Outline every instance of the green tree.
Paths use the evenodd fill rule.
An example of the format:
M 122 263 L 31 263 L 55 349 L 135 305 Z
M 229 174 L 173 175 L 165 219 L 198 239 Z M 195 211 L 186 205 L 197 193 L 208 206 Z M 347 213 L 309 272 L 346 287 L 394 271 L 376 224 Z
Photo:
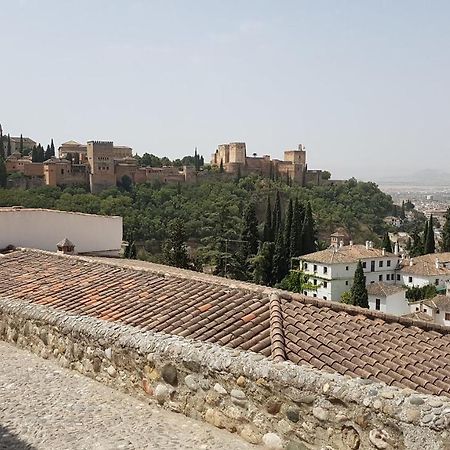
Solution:
M 368 298 L 368 294 L 365 282 L 365 278 L 361 261 L 358 261 L 357 267 L 355 272 L 353 284 L 351 290 L 350 304 L 364 308 L 369 308 Z
M 6 156 L 10 156 L 12 152 L 11 139 L 9 134 L 8 133 L 7 140 L 7 147 Z
M 266 242 L 273 242 L 274 238 L 273 234 L 272 219 L 272 211 L 271 206 L 270 195 L 268 195 L 267 199 L 266 210 L 264 226 L 263 233 L 263 241 Z
M 280 193 L 278 190 L 276 193 L 276 197 L 272 218 L 272 227 L 274 238 L 276 238 L 281 228 L 282 224 L 281 217 L 282 217 L 281 206 L 281 200 Z
M 305 213 L 305 217 L 303 225 L 302 234 L 302 250 L 303 254 L 307 254 L 315 252 L 317 249 L 317 239 L 316 235 L 315 222 L 313 217 L 312 210 L 310 202 L 308 202 Z
M 251 201 L 245 208 L 243 214 L 243 227 L 241 233 L 241 240 L 245 242 L 242 247 L 244 250 L 243 256 L 247 258 L 251 255 L 256 255 L 258 248 L 258 228 L 257 230 L 258 223 L 256 215 L 255 206 Z
M 21 155 L 25 154 L 24 153 L 24 146 L 23 137 L 21 133 L 20 138 L 20 145 L 19 150 Z
M 406 217 L 405 207 L 405 203 L 403 200 L 402 202 L 400 214 L 400 217 L 403 221 Z
M 390 240 L 388 232 L 386 232 L 383 239 L 382 246 L 386 251 L 387 252 L 391 253 L 393 252 L 391 240 Z
M 221 159 L 220 164 L 219 171 L 220 173 L 224 173 L 224 168 L 223 159 Z
M 290 241 L 292 229 L 293 213 L 293 203 L 292 199 L 289 199 L 288 205 L 286 209 L 285 215 L 284 228 L 284 235 L 283 239 L 284 239 L 285 252 L 288 263 L 288 268 L 290 265 L 290 260 L 291 254 Z
M 1 188 L 5 188 L 7 185 L 7 174 L 5 162 L 2 157 L 1 159 L 0 157 L 0 186 Z
M 123 175 L 120 181 L 121 182 L 118 182 L 119 187 L 128 192 L 131 192 L 132 190 L 133 182 L 131 178 L 127 175 Z
M 275 245 L 273 242 L 264 242 L 261 246 L 259 252 L 253 260 L 254 272 L 254 281 L 259 284 L 262 284 L 268 286 L 272 286 L 273 282 L 273 260 Z
M 290 247 L 290 257 L 297 257 L 302 255 L 303 231 L 304 214 L 304 210 L 303 206 L 297 198 L 294 203 L 293 211 L 291 228 Z
M 273 259 L 273 268 L 272 283 L 279 283 L 287 275 L 289 271 L 288 259 L 284 242 L 284 235 L 283 230 L 279 229 L 276 237 L 275 244 Z
M 441 250 L 444 252 L 450 252 L 450 208 L 448 208 L 445 217 L 446 220 L 442 230 L 442 237 L 443 235 Z
M 284 277 L 281 282 L 275 285 L 276 288 L 285 290 L 296 293 L 303 293 L 304 286 L 308 284 L 309 277 L 301 271 L 293 270 L 288 273 L 289 274 Z
M 409 255 L 412 257 L 416 257 L 424 254 L 424 250 L 423 243 L 417 231 L 414 231 L 411 236 L 412 242 L 412 243 L 411 247 L 409 251 Z
M 163 247 L 163 257 L 166 264 L 181 268 L 189 268 L 189 258 L 186 245 L 186 234 L 184 226 L 184 222 L 181 218 L 176 218 L 169 223 L 168 232 L 169 236 Z
M 341 303 L 348 304 L 352 305 L 352 298 L 351 291 L 346 291 L 341 294 L 340 301 Z
M 4 138 L 2 132 L 2 128 L 0 124 L 0 159 L 5 159 L 6 156 L 5 151 L 4 142 Z
M 431 213 L 430 217 L 426 231 L 425 241 L 424 248 L 424 254 L 428 254 L 435 253 L 436 248 L 435 247 L 435 236 L 434 231 L 433 216 Z

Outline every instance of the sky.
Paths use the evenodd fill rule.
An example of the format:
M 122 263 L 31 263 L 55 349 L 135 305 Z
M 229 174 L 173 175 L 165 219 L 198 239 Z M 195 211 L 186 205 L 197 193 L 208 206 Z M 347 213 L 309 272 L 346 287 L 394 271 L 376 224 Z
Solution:
M 0 122 L 5 133 L 28 136 L 45 145 L 54 137 L 56 146 L 65 141 L 110 140 L 119 145 L 129 145 L 139 154 L 146 152 L 174 158 L 193 153 L 195 146 L 208 161 L 219 143 L 246 141 L 248 154 L 269 154 L 282 159 L 284 150 L 297 148 L 300 143 L 306 145 L 309 169 L 327 169 L 337 178 L 374 179 L 424 169 L 450 169 L 450 5 L 449 1 L 383 0 L 270 0 L 0 0 L 1 21 L 0 26 Z

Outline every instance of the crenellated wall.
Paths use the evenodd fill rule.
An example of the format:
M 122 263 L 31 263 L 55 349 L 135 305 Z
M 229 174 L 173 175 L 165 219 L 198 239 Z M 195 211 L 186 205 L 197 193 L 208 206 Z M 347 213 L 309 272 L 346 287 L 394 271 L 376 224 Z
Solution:
M 419 394 L 409 390 L 402 390 L 370 381 L 323 372 L 286 362 L 276 363 L 260 355 L 226 348 L 211 344 L 156 333 L 144 332 L 129 326 L 64 313 L 37 305 L 0 298 L 0 338 L 47 358 L 55 359 L 64 367 L 76 370 L 101 382 L 167 408 L 240 434 L 246 440 L 253 443 L 263 442 L 269 448 L 286 448 L 290 450 L 321 449 L 401 449 L 442 450 L 450 448 L 450 399 Z

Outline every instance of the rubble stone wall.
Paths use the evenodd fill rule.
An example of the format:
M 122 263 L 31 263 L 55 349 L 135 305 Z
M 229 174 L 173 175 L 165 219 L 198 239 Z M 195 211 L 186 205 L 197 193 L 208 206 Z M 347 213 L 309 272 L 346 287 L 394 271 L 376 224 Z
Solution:
M 98 381 L 150 402 L 157 402 L 163 407 L 235 432 L 248 441 L 254 443 L 263 443 L 267 448 L 296 450 L 319 449 L 333 450 L 356 449 L 413 449 L 442 450 L 450 448 L 450 398 L 420 394 L 387 386 L 380 383 L 323 372 L 287 362 L 277 363 L 261 355 L 231 349 L 212 344 L 151 332 L 143 332 L 128 326 L 87 317 L 72 315 L 37 305 L 0 298 L 0 338 L 43 357 L 57 360 L 61 366 L 75 370 Z

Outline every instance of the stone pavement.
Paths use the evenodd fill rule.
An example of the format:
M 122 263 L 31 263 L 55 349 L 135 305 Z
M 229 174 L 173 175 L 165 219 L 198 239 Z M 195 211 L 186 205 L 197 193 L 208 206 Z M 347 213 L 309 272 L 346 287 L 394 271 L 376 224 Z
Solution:
M 243 441 L 237 436 L 211 426 L 159 408 L 109 388 L 77 373 L 60 367 L 54 363 L 0 341 L 0 449 L 22 450 L 29 449 L 48 449 L 57 450 L 74 449 L 81 450 L 144 449 L 241 450 L 258 448 Z

